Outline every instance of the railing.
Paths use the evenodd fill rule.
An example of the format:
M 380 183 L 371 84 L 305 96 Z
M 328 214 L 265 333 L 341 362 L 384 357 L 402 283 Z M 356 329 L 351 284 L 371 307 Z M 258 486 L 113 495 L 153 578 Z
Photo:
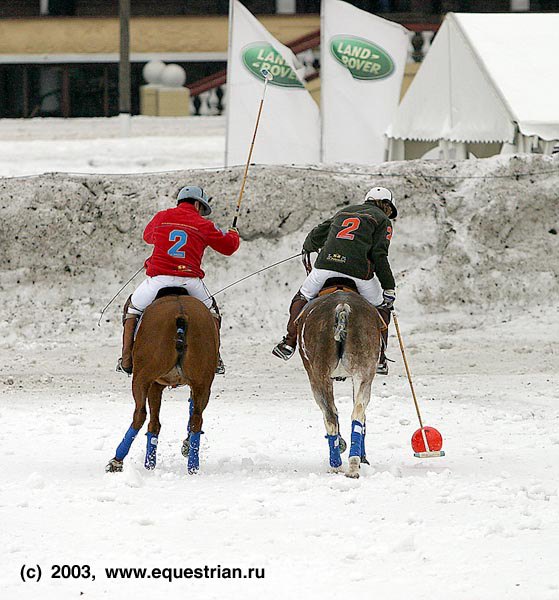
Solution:
M 226 103 L 226 69 L 199 80 L 188 86 L 190 91 L 191 103 L 191 114 L 204 116 L 221 115 L 224 111 Z M 306 81 L 311 81 L 320 76 L 320 30 L 316 30 L 287 44 L 304 67 L 304 76 Z M 404 25 L 410 32 L 409 37 L 408 62 L 421 62 L 428 51 L 440 24 L 426 23 L 405 23 Z

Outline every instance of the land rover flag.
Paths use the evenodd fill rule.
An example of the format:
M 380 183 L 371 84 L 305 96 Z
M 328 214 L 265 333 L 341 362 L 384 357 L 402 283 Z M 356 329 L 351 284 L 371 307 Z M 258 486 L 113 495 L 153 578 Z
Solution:
M 346 162 L 368 164 L 382 162 L 385 158 L 385 134 L 397 107 L 405 66 L 408 44 L 408 31 L 400 25 L 359 9 L 341 0 L 322 0 L 321 27 L 321 68 L 322 162 Z
M 230 166 L 246 163 L 264 84 L 263 67 L 272 73 L 273 79 L 268 83 L 261 117 L 251 162 L 262 164 L 303 164 L 320 162 L 320 122 L 319 109 L 295 69 L 297 60 L 290 49 L 278 42 L 238 0 L 230 0 L 227 87 L 227 123 L 225 165 Z

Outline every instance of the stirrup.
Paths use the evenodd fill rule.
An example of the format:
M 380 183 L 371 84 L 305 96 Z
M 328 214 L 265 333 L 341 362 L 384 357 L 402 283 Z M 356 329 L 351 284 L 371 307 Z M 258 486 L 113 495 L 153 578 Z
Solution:
M 292 357 L 295 352 L 295 347 L 290 346 L 286 343 L 284 337 L 284 340 L 275 346 L 272 351 L 273 355 L 286 361 Z
M 128 369 L 125 368 L 122 364 L 122 358 L 119 358 L 117 364 L 116 368 L 116 372 L 124 373 L 128 375 L 128 376 L 132 375 L 133 370 L 132 366 Z
M 388 371 L 388 366 L 386 358 L 383 362 L 379 362 L 377 365 L 376 370 L 376 374 L 387 375 L 389 370 Z

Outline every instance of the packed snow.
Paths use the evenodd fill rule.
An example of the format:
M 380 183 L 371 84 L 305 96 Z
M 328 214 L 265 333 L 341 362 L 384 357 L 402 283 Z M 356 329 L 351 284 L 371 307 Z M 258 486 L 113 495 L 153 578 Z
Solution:
M 321 412 L 314 403 L 299 356 L 284 364 L 270 354 L 283 333 L 289 302 L 305 274 L 296 258 L 216 295 L 224 316 L 223 354 L 228 374 L 216 378 L 203 426 L 200 474 L 189 476 L 179 447 L 186 434 L 188 389 L 165 391 L 157 470 L 144 470 L 145 437 L 139 434 L 120 474 L 105 474 L 104 468 L 129 425 L 133 408 L 129 379 L 113 371 L 120 351 L 120 306 L 141 275 L 118 298 L 97 327 L 100 310 L 150 253 L 141 240 L 141 230 L 154 211 L 171 205 L 181 184 L 199 181 L 215 198 L 215 221 L 225 227 L 231 220 L 242 173 L 240 168 L 197 171 L 199 154 L 185 149 L 178 173 L 121 175 L 67 175 L 60 173 L 88 163 L 91 144 L 111 141 L 82 137 L 83 125 L 66 122 L 34 122 L 0 123 L 3 150 L 21 143 L 20 173 L 58 171 L 38 177 L 0 179 L 0 414 L 6 480 L 0 491 L 2 530 L 0 586 L 4 598 L 182 598 L 189 594 L 210 599 L 355 597 L 424 600 L 440 595 L 454 600 L 559 599 L 555 551 L 559 537 L 559 486 L 558 299 L 559 159 L 527 155 L 461 162 L 417 161 L 373 166 L 251 167 L 240 223 L 243 242 L 238 253 L 227 259 L 207 250 L 206 283 L 214 292 L 256 270 L 297 253 L 308 230 L 345 203 L 358 201 L 369 186 L 380 182 L 394 190 L 401 216 L 396 222 L 391 257 L 398 284 L 397 309 L 424 421 L 442 431 L 446 458 L 416 460 L 409 443 L 417 421 L 396 339 L 390 330 L 390 375 L 375 378 L 368 414 L 367 450 L 371 466 L 363 466 L 359 481 L 328 473 L 328 450 Z M 265 568 L 264 579 L 107 579 L 105 567 L 192 568 L 205 567 Z M 349 439 L 352 387 L 348 381 L 335 384 L 342 432 Z M 53 145 L 60 134 L 74 144 L 74 157 L 37 156 L 37 137 Z M 51 565 L 89 565 L 96 579 L 51 579 Z M 208 118 L 207 166 L 219 166 L 220 155 L 208 148 L 220 125 Z M 23 564 L 43 569 L 42 581 L 22 583 L 20 573 Z M 120 142 L 123 155 L 133 158 L 138 137 Z M 204 139 L 204 124 L 184 122 Z M 101 120 L 90 128 L 107 132 L 112 125 Z M 0 168 L 6 176 L 9 162 L 3 151 Z

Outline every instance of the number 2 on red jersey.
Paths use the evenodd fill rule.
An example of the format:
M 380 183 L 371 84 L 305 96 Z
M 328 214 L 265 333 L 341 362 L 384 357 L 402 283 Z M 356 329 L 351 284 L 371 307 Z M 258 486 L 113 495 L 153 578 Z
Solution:
M 356 217 L 346 218 L 342 223 L 343 228 L 336 236 L 337 239 L 342 239 L 353 240 L 354 238 L 354 234 L 350 233 L 358 229 L 360 225 L 360 219 Z

